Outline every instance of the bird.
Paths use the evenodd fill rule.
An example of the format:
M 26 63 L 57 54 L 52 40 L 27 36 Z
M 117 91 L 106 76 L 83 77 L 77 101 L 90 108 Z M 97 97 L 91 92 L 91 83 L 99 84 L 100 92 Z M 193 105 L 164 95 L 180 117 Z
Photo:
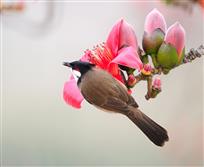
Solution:
M 125 86 L 116 79 L 109 73 L 105 70 L 99 68 L 95 65 L 88 62 L 76 61 L 71 62 L 63 62 L 63 65 L 68 67 L 75 71 L 78 71 L 81 75 L 76 77 L 78 78 L 77 84 L 83 96 L 87 102 L 102 110 L 109 112 L 122 114 L 128 117 L 155 145 L 159 146 L 163 146 L 169 139 L 167 131 L 161 126 L 154 121 L 146 115 L 140 110 L 138 105 L 134 98 L 129 94 Z

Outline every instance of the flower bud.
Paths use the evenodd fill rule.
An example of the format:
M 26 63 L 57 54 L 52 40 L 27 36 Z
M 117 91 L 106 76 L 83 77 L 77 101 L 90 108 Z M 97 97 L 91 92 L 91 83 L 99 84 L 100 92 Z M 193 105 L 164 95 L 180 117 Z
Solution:
M 161 46 L 158 51 L 157 57 L 157 61 L 162 68 L 164 73 L 168 73 L 168 71 L 177 66 L 183 61 L 185 49 L 184 47 L 185 41 L 185 31 L 183 27 L 177 22 L 171 26 L 167 31 L 163 44 Z
M 158 77 L 154 79 L 152 87 L 151 98 L 155 98 L 161 91 L 161 82 L 160 77 L 159 79 Z
M 145 27 L 144 27 L 146 32 L 148 33 L 152 33 L 154 31 L 159 28 L 160 29 L 164 32 L 166 31 L 166 22 L 164 17 L 157 9 L 153 9 L 146 17 L 145 23 Z
M 145 24 L 145 28 L 144 26 L 145 31 L 143 37 L 143 41 L 142 43 L 144 51 L 148 54 L 156 54 L 158 50 L 164 39 L 164 37 L 166 29 L 166 23 L 163 15 L 156 9 L 152 10 L 146 17 Z
M 181 60 L 182 53 L 185 46 L 185 31 L 181 24 L 178 22 L 174 23 L 172 26 L 171 25 L 167 31 L 164 41 L 168 44 L 170 44 L 176 48 L 179 60 L 180 58 Z
M 142 72 L 143 75 L 151 75 L 152 69 L 151 65 L 149 64 L 145 64 L 141 72 Z
M 127 83 L 128 87 L 132 88 L 133 87 L 134 87 L 137 81 L 134 75 L 130 74 L 128 77 L 128 82 Z
M 161 90 L 161 81 L 159 77 L 156 77 L 153 82 L 153 86 L 152 84 L 153 89 L 156 89 Z

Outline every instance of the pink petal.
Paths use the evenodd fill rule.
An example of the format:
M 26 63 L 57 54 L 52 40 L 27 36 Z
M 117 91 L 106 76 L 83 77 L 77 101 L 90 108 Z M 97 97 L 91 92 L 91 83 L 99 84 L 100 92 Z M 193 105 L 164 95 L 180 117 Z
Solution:
M 106 43 L 107 45 L 110 49 L 114 58 L 117 54 L 119 49 L 120 49 L 125 46 L 131 46 L 135 48 L 136 50 L 138 47 L 138 45 L 136 36 L 134 30 L 131 25 L 130 25 L 122 19 L 121 19 L 114 25 L 111 31 L 108 36 Z
M 111 66 L 111 64 L 117 64 L 125 66 L 136 69 L 141 70 L 143 66 L 143 65 L 136 50 L 134 49 L 136 48 L 130 47 L 125 47 L 120 50 L 118 55 L 110 62 L 109 66 Z
M 151 33 L 158 28 L 160 28 L 165 34 L 166 30 L 166 22 L 164 17 L 157 9 L 153 9 L 146 17 L 145 21 L 145 25 L 144 28 L 147 33 Z
M 73 77 L 74 76 L 72 76 L 69 81 L 65 82 L 63 92 L 63 97 L 66 103 L 76 108 L 81 108 L 81 104 L 84 98 L 83 97 L 79 89 L 78 88 L 76 81 Z
M 112 76 L 122 83 L 124 83 L 124 81 L 118 66 L 118 64 L 111 63 L 113 64 L 109 64 L 109 66 L 107 70 Z
M 131 46 L 136 49 L 138 49 L 138 44 L 137 40 L 133 27 L 125 21 L 123 20 L 120 31 L 120 37 L 119 35 L 120 40 L 119 49 L 125 46 Z
M 171 25 L 168 29 L 164 40 L 165 42 L 170 44 L 174 46 L 176 49 L 179 56 L 181 56 L 183 50 L 185 45 L 185 31 L 184 29 L 179 22 L 174 23 L 172 26 Z

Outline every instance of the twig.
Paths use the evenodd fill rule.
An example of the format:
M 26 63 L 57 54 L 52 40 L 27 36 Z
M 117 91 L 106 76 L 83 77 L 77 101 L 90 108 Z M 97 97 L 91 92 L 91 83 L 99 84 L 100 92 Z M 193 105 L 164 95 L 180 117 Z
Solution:
M 161 75 L 162 71 L 162 68 L 153 68 L 152 71 L 152 75 Z
M 194 59 L 199 58 L 202 56 L 204 56 L 204 45 L 200 45 L 196 50 L 194 48 L 190 49 L 190 51 L 186 54 L 185 54 L 183 62 L 183 64 L 185 64 L 193 61 Z
M 137 82 L 137 83 L 142 80 L 146 80 L 145 76 L 140 73 L 139 75 L 135 76 L 135 78 Z
M 146 100 L 149 100 L 151 98 L 152 94 L 152 76 L 149 76 L 147 79 L 147 94 L 145 96 Z
M 135 76 L 136 82 L 137 83 L 139 83 L 141 81 L 147 81 L 147 94 L 145 96 L 146 100 L 149 100 L 151 98 L 155 98 L 161 91 L 161 89 L 155 89 L 152 85 L 152 79 L 154 75 L 160 75 L 162 74 L 162 70 L 161 67 L 157 67 L 159 68 L 152 68 L 151 73 L 150 75 L 146 75 L 142 73 L 142 72 Z M 195 59 L 204 56 L 204 45 L 200 45 L 196 50 L 194 48 L 190 49 L 190 51 L 184 55 L 184 58 L 182 64 L 185 64 L 191 62 Z M 143 50 L 139 48 L 139 50 L 138 52 L 141 58 L 147 57 L 146 56 Z M 128 83 L 126 79 L 126 85 L 129 89 L 130 88 L 127 83 Z M 126 69 L 127 75 L 129 75 L 127 71 Z M 124 74 L 123 77 L 125 80 Z

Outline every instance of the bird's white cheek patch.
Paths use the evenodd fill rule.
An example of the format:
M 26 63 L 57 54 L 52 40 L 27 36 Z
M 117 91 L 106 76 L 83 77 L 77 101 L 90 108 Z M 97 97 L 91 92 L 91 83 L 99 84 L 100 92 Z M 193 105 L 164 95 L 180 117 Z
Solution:
M 76 81 L 77 82 L 81 75 L 82 74 L 78 71 L 74 70 L 72 70 L 72 75 L 73 73 L 74 78 Z

